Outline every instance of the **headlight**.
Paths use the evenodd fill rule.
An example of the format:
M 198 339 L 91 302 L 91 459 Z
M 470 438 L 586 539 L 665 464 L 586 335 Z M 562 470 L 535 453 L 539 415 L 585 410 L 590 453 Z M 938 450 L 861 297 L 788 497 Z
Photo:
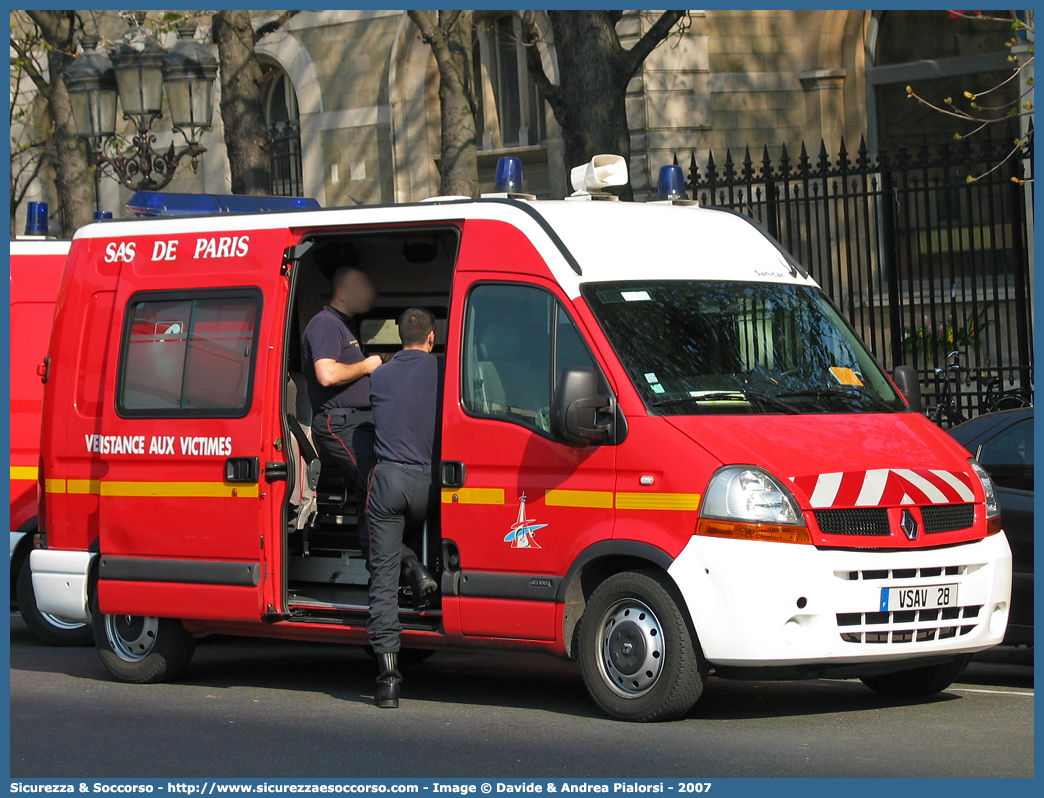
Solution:
M 710 482 L 704 504 L 704 517 L 726 520 L 785 525 L 803 525 L 803 516 L 792 495 L 778 480 L 760 469 L 748 467 L 726 467 L 717 472 Z
M 984 493 L 987 524 L 987 533 L 992 534 L 1001 531 L 1000 519 L 1001 511 L 995 488 L 991 478 L 984 468 L 973 458 L 969 458 L 969 464 L 980 481 Z
M 697 535 L 772 542 L 808 544 L 813 543 L 801 511 L 790 492 L 776 479 L 764 471 L 753 467 L 729 466 L 718 471 L 710 481 L 696 530 Z

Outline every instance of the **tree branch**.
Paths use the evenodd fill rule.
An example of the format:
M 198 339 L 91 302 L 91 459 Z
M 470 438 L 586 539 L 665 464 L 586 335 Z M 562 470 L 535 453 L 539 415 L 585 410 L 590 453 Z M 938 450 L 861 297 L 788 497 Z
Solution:
M 26 13 L 40 29 L 43 34 L 45 39 L 52 41 L 57 38 L 59 22 L 56 12 L 47 10 L 26 10 Z
M 439 26 L 447 35 L 461 14 L 461 10 L 451 10 L 448 17 L 444 23 L 440 15 Z
M 665 11 L 653 25 L 631 49 L 625 52 L 623 62 L 623 72 L 628 77 L 633 75 L 656 46 L 660 44 L 670 33 L 675 24 L 685 16 L 686 11 Z
M 537 44 L 541 39 L 540 33 L 536 23 L 535 11 L 527 10 L 522 13 L 522 43 L 526 49 L 527 66 L 534 81 L 546 99 L 553 105 L 558 102 L 561 92 L 560 87 L 554 85 L 546 74 Z
M 31 60 L 29 55 L 15 39 L 11 37 L 10 44 L 11 48 L 15 50 L 19 57 L 20 61 L 16 64 L 15 59 L 11 59 L 12 66 L 17 66 L 25 71 L 40 92 L 46 92 L 49 87 L 48 82 L 36 68 L 35 64 Z
M 432 17 L 425 10 L 408 10 L 407 14 L 421 32 L 422 40 L 431 46 L 439 62 L 443 56 L 447 54 L 447 42 L 443 31 L 436 24 Z
M 274 19 L 263 24 L 254 32 L 254 40 L 255 44 L 265 36 L 277 30 L 289 20 L 300 12 L 300 8 L 291 10 L 285 10 Z

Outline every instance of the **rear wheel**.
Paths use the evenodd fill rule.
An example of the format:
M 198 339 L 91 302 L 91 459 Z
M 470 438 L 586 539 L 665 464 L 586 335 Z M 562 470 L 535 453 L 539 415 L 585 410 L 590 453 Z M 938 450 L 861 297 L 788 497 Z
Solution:
M 951 685 L 964 670 L 970 659 L 970 655 L 960 655 L 940 664 L 896 672 L 880 676 L 868 677 L 860 679 L 867 687 L 882 695 L 892 697 L 924 697 L 943 691 Z
M 92 603 L 92 625 L 94 640 L 103 663 L 114 676 L 123 681 L 141 684 L 162 682 L 176 679 L 184 673 L 194 652 L 195 640 L 179 620 L 153 617 L 103 614 L 98 610 L 96 597 Z
M 686 714 L 701 696 L 707 674 L 707 667 L 697 639 L 680 608 L 681 601 L 668 577 L 656 572 L 634 571 L 613 575 L 597 587 L 589 599 L 582 618 L 579 639 L 579 659 L 585 684 L 594 701 L 611 716 L 624 720 L 644 722 L 675 719 Z
M 42 641 L 53 646 L 87 646 L 93 644 L 93 635 L 89 624 L 70 620 L 42 612 L 38 609 L 33 588 L 29 557 L 26 555 L 18 571 L 16 586 L 16 596 L 20 615 L 30 630 Z

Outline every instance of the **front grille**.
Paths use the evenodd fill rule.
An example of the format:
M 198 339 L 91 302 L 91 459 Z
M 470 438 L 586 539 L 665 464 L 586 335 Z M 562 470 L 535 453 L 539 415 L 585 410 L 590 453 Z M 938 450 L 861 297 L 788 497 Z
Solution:
M 982 605 L 954 608 L 895 612 L 837 613 L 836 620 L 842 641 L 857 644 L 872 644 L 926 642 L 946 640 L 969 634 L 975 629 Z
M 925 533 L 930 534 L 955 531 L 971 527 L 974 522 L 974 504 L 960 504 L 958 505 L 936 505 L 923 507 L 921 511 Z
M 882 508 L 819 510 L 814 513 L 818 524 L 822 533 L 832 535 L 881 536 L 886 536 L 890 534 L 890 529 L 887 510 Z
M 865 581 L 890 579 L 897 580 L 924 578 L 933 578 L 941 576 L 962 576 L 976 571 L 983 567 L 982 563 L 972 565 L 957 565 L 941 567 L 936 567 L 897 569 L 866 570 L 860 571 L 856 570 L 850 571 L 841 570 L 833 572 L 835 576 L 845 581 Z

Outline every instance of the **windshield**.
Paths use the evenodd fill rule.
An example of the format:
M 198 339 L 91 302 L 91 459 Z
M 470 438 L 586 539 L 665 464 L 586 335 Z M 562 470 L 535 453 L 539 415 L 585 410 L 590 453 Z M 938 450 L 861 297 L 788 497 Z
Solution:
M 683 281 L 587 283 L 581 291 L 647 406 L 661 414 L 875 413 L 905 410 L 905 404 L 862 342 L 818 289 L 800 286 L 763 283 Z

